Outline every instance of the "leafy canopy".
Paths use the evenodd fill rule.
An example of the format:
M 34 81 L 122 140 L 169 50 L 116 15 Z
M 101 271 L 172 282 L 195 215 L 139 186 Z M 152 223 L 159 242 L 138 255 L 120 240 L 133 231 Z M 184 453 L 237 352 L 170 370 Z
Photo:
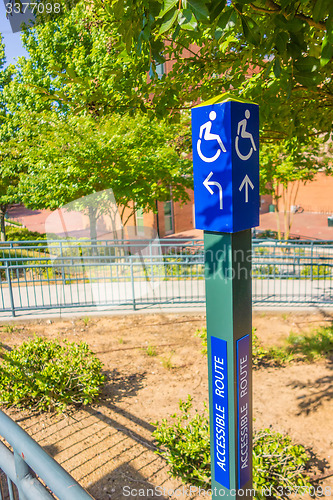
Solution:
M 170 199 L 170 186 L 175 200 L 187 200 L 186 188 L 191 186 L 191 164 L 182 151 L 182 141 L 176 149 L 173 143 L 174 137 L 180 134 L 180 127 L 167 125 L 163 122 L 151 122 L 144 116 L 129 117 L 109 116 L 97 123 L 93 118 L 72 116 L 62 120 L 56 114 L 40 113 L 27 118 L 21 132 L 26 135 L 21 147 L 25 150 L 24 160 L 28 174 L 21 176 L 20 188 L 25 205 L 34 208 L 48 208 L 53 209 L 92 193 L 112 188 L 118 204 L 133 209 L 133 204 L 147 210 L 155 210 L 155 199 L 163 201 Z M 31 139 L 31 131 L 38 140 L 38 147 Z
M 268 137 L 272 130 L 284 139 L 293 135 L 305 137 L 308 133 L 309 128 L 328 133 L 332 130 L 332 109 L 333 3 L 329 0 L 247 0 L 231 1 L 163 0 L 107 0 L 103 3 L 93 0 L 95 14 L 106 30 L 111 29 L 119 51 L 125 48 L 132 61 L 147 56 L 154 67 L 162 61 L 170 61 L 173 66 L 168 76 L 152 78 L 150 90 L 151 99 L 146 99 L 145 105 L 160 116 L 181 107 L 188 107 L 198 99 L 202 100 L 230 89 L 258 102 L 261 106 L 261 118 Z

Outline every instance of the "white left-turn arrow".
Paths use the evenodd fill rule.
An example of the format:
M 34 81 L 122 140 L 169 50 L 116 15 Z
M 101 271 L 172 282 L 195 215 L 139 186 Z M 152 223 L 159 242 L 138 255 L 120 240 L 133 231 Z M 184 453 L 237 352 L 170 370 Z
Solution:
M 221 184 L 215 181 L 210 181 L 211 176 L 212 178 L 213 172 L 210 172 L 210 173 L 204 181 L 203 184 L 210 193 L 211 194 L 215 193 L 214 192 L 211 188 L 212 185 L 216 186 L 219 188 L 219 192 L 220 208 L 222 211 L 223 207 L 223 193 Z
M 248 203 L 248 188 L 249 184 L 250 186 L 253 191 L 254 187 L 254 186 L 247 174 L 246 175 L 243 180 L 239 188 L 239 191 L 241 191 L 245 184 L 245 203 Z

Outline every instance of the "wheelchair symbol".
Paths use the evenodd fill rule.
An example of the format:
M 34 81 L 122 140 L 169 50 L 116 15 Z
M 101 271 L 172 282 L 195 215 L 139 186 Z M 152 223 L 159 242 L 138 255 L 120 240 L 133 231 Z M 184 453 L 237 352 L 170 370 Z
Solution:
M 199 138 L 197 142 L 197 151 L 200 158 L 205 162 L 210 163 L 215 161 L 220 155 L 221 151 L 226 152 L 226 149 L 219 135 L 211 133 L 212 122 L 216 119 L 216 112 L 212 110 L 209 114 L 210 120 L 201 126 L 200 129 Z M 213 157 L 206 157 L 202 154 L 201 150 L 201 146 L 202 138 L 207 141 L 211 140 L 215 140 L 219 143 L 219 148 L 216 153 Z M 205 130 L 204 136 L 202 135 Z
M 245 114 L 245 118 L 238 123 L 237 136 L 235 142 L 235 146 L 236 152 L 239 158 L 244 161 L 248 160 L 257 149 L 254 142 L 253 136 L 250 132 L 246 131 L 247 121 L 250 117 L 250 111 L 246 109 Z M 247 138 L 251 140 L 251 146 L 248 154 L 246 155 L 241 154 L 239 150 L 239 137 L 243 138 Z

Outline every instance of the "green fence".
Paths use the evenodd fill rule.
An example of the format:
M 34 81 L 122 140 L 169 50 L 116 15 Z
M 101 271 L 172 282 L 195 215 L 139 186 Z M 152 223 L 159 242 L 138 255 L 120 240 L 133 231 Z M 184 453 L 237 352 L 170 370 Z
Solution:
M 55 240 L 51 242 L 7 242 L 0 245 L 0 311 L 12 313 L 28 310 L 71 308 L 94 306 L 119 308 L 126 306 L 137 308 L 153 305 L 178 304 L 199 304 L 205 302 L 204 273 L 204 253 L 202 240 L 163 239 L 150 241 L 140 240 L 123 241 Z M 252 256 L 243 256 L 244 260 L 252 257 L 253 299 L 255 304 L 316 304 L 333 305 L 333 241 L 282 241 L 253 239 Z M 239 273 L 245 272 L 240 266 Z M 223 251 L 219 258 L 223 261 Z

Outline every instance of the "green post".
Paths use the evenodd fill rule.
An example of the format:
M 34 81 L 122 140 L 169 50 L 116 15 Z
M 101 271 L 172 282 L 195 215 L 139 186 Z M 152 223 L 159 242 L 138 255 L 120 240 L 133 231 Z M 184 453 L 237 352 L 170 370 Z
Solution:
M 211 444 L 211 457 L 216 456 L 216 435 L 217 427 L 214 421 L 214 380 L 212 376 L 214 361 L 212 357 L 212 337 L 225 341 L 227 354 L 228 410 L 227 418 L 229 454 L 229 489 L 215 481 L 216 473 L 216 461 L 212 459 L 212 480 L 213 500 L 221 498 L 248 498 L 253 496 L 252 487 L 252 474 L 247 482 L 242 485 L 242 495 L 238 495 L 239 483 L 238 471 L 241 465 L 238 458 L 239 448 L 238 438 L 239 428 L 238 421 L 237 346 L 237 341 L 249 335 L 249 348 L 247 352 L 251 353 L 252 337 L 251 254 L 251 230 L 246 230 L 234 234 L 210 232 L 205 231 L 204 236 L 205 260 L 206 307 L 208 359 Z M 248 421 L 244 432 L 247 436 L 248 444 L 246 448 L 249 469 L 252 470 L 252 397 L 251 357 L 249 353 L 248 357 L 246 387 L 249 396 L 247 412 Z
M 252 302 L 251 279 L 251 228 L 259 225 L 259 111 L 257 105 L 232 98 L 228 95 L 221 95 L 192 109 L 192 130 L 196 229 L 204 229 L 206 301 L 210 420 L 211 440 L 212 500 L 251 498 L 255 495 L 252 486 Z

